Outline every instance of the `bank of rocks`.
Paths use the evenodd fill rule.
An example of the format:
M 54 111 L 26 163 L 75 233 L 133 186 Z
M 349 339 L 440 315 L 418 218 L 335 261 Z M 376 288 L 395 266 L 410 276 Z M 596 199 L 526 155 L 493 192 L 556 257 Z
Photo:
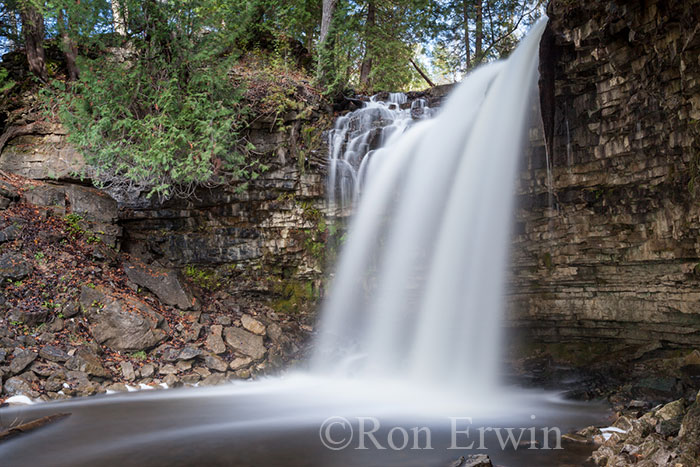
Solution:
M 8 176 L 0 179 L 0 290 L 0 382 L 2 389 L 0 400 L 19 395 L 45 400 L 138 388 L 221 383 L 233 379 L 246 379 L 278 370 L 301 355 L 309 328 L 302 329 L 293 317 L 277 314 L 263 303 L 233 296 L 222 291 L 209 295 L 174 270 L 142 262 L 114 249 L 114 237 L 93 229 L 116 212 L 116 206 L 95 189 L 77 186 L 73 188 Z M 85 204 L 102 206 L 92 211 L 107 216 L 102 219 L 86 218 L 74 211 Z

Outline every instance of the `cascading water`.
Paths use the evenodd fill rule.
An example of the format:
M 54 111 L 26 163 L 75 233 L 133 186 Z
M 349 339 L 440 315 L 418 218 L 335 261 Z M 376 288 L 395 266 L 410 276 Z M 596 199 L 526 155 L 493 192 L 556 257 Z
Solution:
M 366 172 L 366 184 L 323 316 L 315 360 L 316 368 L 345 371 L 365 378 L 386 377 L 456 384 L 460 389 L 492 395 L 498 387 L 499 336 L 507 246 L 510 230 L 514 180 L 530 106 L 530 98 L 537 74 L 538 38 L 545 25 L 540 23 L 508 60 L 479 68 L 459 86 L 436 118 L 420 123 L 373 155 Z M 354 146 L 348 146 L 349 155 L 335 154 L 335 160 L 354 159 Z
M 452 449 L 451 417 L 469 417 L 478 426 L 588 426 L 601 418 L 588 407 L 566 405 L 551 394 L 503 387 L 498 378 L 501 307 L 514 181 L 531 87 L 536 77 L 538 40 L 545 26 L 541 21 L 507 61 L 479 68 L 459 86 L 436 118 L 413 124 L 398 102 L 381 103 L 376 100 L 339 123 L 330 137 L 338 141 L 331 155 L 331 203 L 360 200 L 330 296 L 325 305 L 311 371 L 264 380 L 210 388 L 171 390 L 157 393 L 88 398 L 24 409 L 0 409 L 0 416 L 12 420 L 30 420 L 57 413 L 71 413 L 71 417 L 0 445 L 2 465 L 92 466 L 231 465 L 338 466 L 441 466 L 472 448 Z M 371 433 L 392 436 L 397 425 L 408 435 L 410 427 L 425 426 L 433 435 L 431 448 L 386 449 L 389 437 L 363 450 L 352 437 L 344 449 L 322 443 L 323 427 L 358 430 L 366 417 L 384 425 Z M 491 432 L 487 448 L 495 463 L 512 465 L 557 465 L 553 451 L 507 449 Z M 371 153 L 372 113 L 392 119 L 384 131 L 385 147 Z M 585 451 L 567 460 L 573 465 L 589 454 Z
M 330 209 L 344 210 L 354 205 L 364 184 L 368 162 L 384 147 L 392 145 L 415 120 L 430 118 L 433 114 L 425 99 L 416 99 L 406 108 L 407 96 L 402 93 L 389 93 L 387 101 L 380 99 L 379 95 L 372 96 L 361 108 L 337 119 L 334 127 L 328 134 L 329 152 L 328 177 L 327 190 Z

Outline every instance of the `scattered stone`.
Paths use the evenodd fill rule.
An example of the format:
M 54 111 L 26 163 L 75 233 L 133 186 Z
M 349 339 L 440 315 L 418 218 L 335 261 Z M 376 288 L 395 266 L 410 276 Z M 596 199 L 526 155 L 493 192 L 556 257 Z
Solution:
M 259 335 L 265 335 L 266 331 L 266 328 L 261 322 L 246 314 L 243 314 L 241 318 L 241 322 L 244 328 L 253 333 Z
M 161 359 L 167 362 L 173 362 L 177 360 L 179 356 L 180 352 L 180 350 L 172 347 L 166 347 L 162 352 Z
M 8 280 L 19 281 L 27 277 L 32 271 L 31 265 L 29 263 L 20 253 L 14 252 L 11 252 L 0 255 L 0 284 Z
M 106 288 L 102 287 L 93 288 L 85 286 L 81 289 L 80 302 L 81 307 L 88 317 L 92 334 L 96 341 L 115 350 L 126 351 L 135 351 L 148 349 L 153 347 L 166 338 L 166 332 L 159 328 L 164 322 L 163 317 L 146 304 L 131 297 L 118 298 L 110 293 Z
M 283 336 L 283 332 L 280 326 L 276 323 L 270 323 L 267 328 L 267 336 L 274 342 L 278 343 L 282 340 Z
M 226 362 L 221 358 L 215 355 L 206 355 L 203 360 L 205 364 L 209 369 L 221 372 L 225 372 L 228 366 Z
M 672 402 L 665 405 L 660 409 L 656 411 L 655 416 L 660 419 L 666 421 L 673 419 L 680 418 L 684 412 L 685 404 L 683 398 Z
M 163 381 L 169 388 L 173 388 L 182 386 L 182 382 L 173 374 L 170 374 L 165 377 Z
M 185 375 L 181 377 L 181 381 L 185 384 L 190 384 L 192 385 L 200 381 L 201 379 L 200 375 L 193 373 L 195 374 L 191 374 Z
M 41 348 L 39 352 L 39 356 L 44 359 L 54 362 L 62 362 L 67 361 L 70 357 L 64 350 L 58 347 L 51 345 L 46 345 Z
M 80 311 L 80 307 L 79 307 L 78 303 L 72 301 L 63 305 L 62 309 L 61 307 L 61 312 L 66 318 L 70 318 L 77 315 Z
M 237 370 L 245 368 L 251 364 L 253 359 L 249 358 L 240 358 L 240 357 L 232 360 L 229 364 L 229 368 L 232 370 Z
M 230 326 L 232 323 L 231 317 L 226 315 L 217 315 L 215 319 L 216 324 L 226 326 Z
M 210 331 L 205 344 L 208 349 L 212 352 L 216 354 L 220 354 L 226 352 L 226 346 L 222 338 L 222 331 L 223 327 L 219 324 L 210 326 Z
M 21 231 L 21 227 L 13 224 L 0 230 L 0 244 L 7 242 L 16 240 L 20 235 Z
M 30 385 L 23 377 L 15 376 L 10 378 L 4 383 L 3 388 L 3 393 L 8 396 L 22 395 L 26 395 L 35 394 Z
M 20 310 L 14 309 L 16 310 L 12 310 L 8 316 L 8 320 L 22 323 L 28 326 L 33 327 L 45 322 L 48 317 L 48 311 L 44 310 L 34 311 Z
M 140 368 L 139 373 L 142 378 L 146 378 L 150 377 L 154 374 L 155 370 L 155 369 L 154 365 L 150 363 L 146 363 Z
M 193 323 L 187 328 L 182 332 L 182 337 L 185 342 L 193 342 L 200 338 L 199 337 L 201 330 L 203 326 L 197 322 Z
M 589 439 L 584 436 L 574 433 L 568 433 L 562 435 L 562 440 L 563 440 L 575 443 L 586 444 L 592 441 Z
M 67 369 L 86 373 L 87 375 L 91 375 L 99 377 L 110 377 L 111 373 L 106 369 L 104 367 L 100 358 L 94 353 L 86 347 L 82 347 L 77 350 L 74 356 L 70 357 L 65 366 Z
M 109 391 L 120 392 L 128 392 L 128 389 L 125 383 L 115 383 L 114 384 L 108 385 L 105 389 Z
M 192 368 L 192 360 L 182 360 L 177 362 L 175 366 L 178 370 L 180 372 L 188 370 Z
M 48 377 L 61 371 L 62 371 L 62 367 L 56 363 L 52 362 L 46 362 L 34 361 L 29 367 L 32 372 L 40 376 L 44 377 Z
M 129 279 L 152 292 L 158 297 L 160 301 L 166 304 L 171 305 L 183 310 L 193 309 L 198 307 L 198 303 L 194 297 L 186 291 L 182 284 L 175 271 L 162 268 L 156 266 L 133 263 L 125 263 L 124 270 Z
M 203 378 L 205 378 L 211 375 L 211 373 L 207 368 L 203 367 L 195 367 L 194 369 L 194 373 L 195 372 Z
M 121 364 L 121 368 L 123 377 L 128 381 L 132 381 L 136 379 L 135 371 L 134 370 L 133 365 L 131 362 L 127 361 L 122 361 Z
M 174 365 L 170 364 L 166 364 L 159 369 L 159 374 L 167 375 L 171 375 L 177 374 L 178 371 Z
M 239 328 L 229 327 L 224 330 L 224 336 L 227 344 L 235 350 L 256 360 L 261 359 L 265 354 L 266 350 L 263 344 L 263 340 L 261 336 L 253 334 L 245 330 Z
M 188 346 L 181 350 L 178 355 L 177 360 L 190 360 L 203 354 L 203 351 L 197 348 Z
M 217 373 L 219 374 L 213 374 L 203 379 L 200 383 L 200 385 L 205 386 L 219 385 L 227 382 L 225 374 Z
M 27 349 L 21 349 L 17 348 L 13 353 L 13 359 L 10 364 L 9 367 L 10 374 L 17 374 L 23 371 L 30 364 L 36 359 L 38 355 L 37 353 Z

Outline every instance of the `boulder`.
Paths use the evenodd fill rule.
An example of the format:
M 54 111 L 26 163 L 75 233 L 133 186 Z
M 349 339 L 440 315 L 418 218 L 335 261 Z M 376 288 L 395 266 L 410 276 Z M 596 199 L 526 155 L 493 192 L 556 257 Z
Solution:
M 3 228 L 0 232 L 0 244 L 3 243 L 15 240 L 19 238 L 22 228 L 19 226 L 14 224 Z
M 46 345 L 40 349 L 39 354 L 40 358 L 54 362 L 60 362 L 67 361 L 70 357 L 67 352 L 60 348 L 52 345 Z
M 228 367 L 227 363 L 221 358 L 215 355 L 205 355 L 204 358 L 204 362 L 208 369 L 215 370 L 215 371 L 224 372 Z
M 121 364 L 122 376 L 123 374 L 124 379 L 129 380 L 127 381 L 132 381 L 136 378 L 134 369 L 132 363 L 127 361 L 122 361 Z
M 119 351 L 138 351 L 152 348 L 164 339 L 167 334 L 163 328 L 164 322 L 163 317 L 145 303 L 130 297 L 117 297 L 114 292 L 104 287 L 92 288 L 84 285 L 81 290 L 79 302 L 89 321 L 92 334 L 97 342 Z
M 13 252 L 9 252 L 0 256 L 0 284 L 1 284 L 9 280 L 18 281 L 27 277 L 32 271 L 32 267 L 24 257 L 19 253 Z
M 264 346 L 262 336 L 257 335 L 240 328 L 231 327 L 224 329 L 224 335 L 226 343 L 236 351 L 253 358 L 253 359 L 258 360 L 262 358 L 265 354 L 266 350 Z
M 37 357 L 37 353 L 27 349 L 23 349 L 17 348 L 13 353 L 13 358 L 9 366 L 9 370 L 11 374 L 17 374 L 21 372 L 34 361 Z
M 24 201 L 30 204 L 41 207 L 47 208 L 53 211 L 58 215 L 66 215 L 66 200 L 65 189 L 63 186 L 51 184 L 45 184 L 30 187 L 23 195 Z
M 86 348 L 79 348 L 75 355 L 68 360 L 65 365 L 67 369 L 83 372 L 89 375 L 106 378 L 111 376 L 111 374 L 103 365 L 100 357 L 93 352 Z
M 45 322 L 48 318 L 48 311 L 46 310 L 31 311 L 25 310 L 13 309 L 8 316 L 9 321 L 14 321 L 22 323 L 28 326 L 37 326 L 37 325 Z
M 147 289 L 157 296 L 160 301 L 168 305 L 174 306 L 182 310 L 195 309 L 198 305 L 196 299 L 189 293 L 185 289 L 182 282 L 175 271 L 155 266 L 149 266 L 138 263 L 125 263 L 124 270 L 129 279 L 138 285 Z
M 212 325 L 208 336 L 206 340 L 206 347 L 211 351 L 216 354 L 220 354 L 226 352 L 226 346 L 224 342 L 222 337 L 222 333 L 223 327 L 220 325 Z
M 241 323 L 244 328 L 249 331 L 255 334 L 260 335 L 265 335 L 266 331 L 266 327 L 259 321 L 247 314 L 243 314 L 241 318 Z
M 4 384 L 3 387 L 3 393 L 8 396 L 21 395 L 32 395 L 34 392 L 29 382 L 24 379 L 25 378 L 18 376 L 9 378 Z

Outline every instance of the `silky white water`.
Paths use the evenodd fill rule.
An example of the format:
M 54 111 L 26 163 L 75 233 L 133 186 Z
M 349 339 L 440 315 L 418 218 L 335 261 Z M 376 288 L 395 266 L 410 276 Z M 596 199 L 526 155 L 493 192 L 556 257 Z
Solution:
M 355 205 L 363 188 L 369 161 L 379 153 L 385 152 L 385 147 L 391 147 L 415 120 L 431 118 L 433 110 L 428 107 L 425 99 L 415 99 L 409 107 L 405 107 L 407 96 L 402 93 L 389 93 L 387 101 L 382 100 L 377 96 L 373 96 L 360 109 L 338 118 L 328 136 L 329 153 L 327 190 L 329 206 L 333 210 L 344 210 Z
M 366 378 L 387 378 L 455 387 L 474 396 L 491 397 L 498 391 L 504 280 L 513 203 L 513 187 L 530 108 L 531 90 L 536 83 L 539 38 L 545 26 L 541 21 L 508 60 L 483 66 L 468 76 L 453 93 L 435 118 L 418 123 L 371 157 L 366 170 L 363 191 L 322 319 L 314 363 L 316 370 Z

